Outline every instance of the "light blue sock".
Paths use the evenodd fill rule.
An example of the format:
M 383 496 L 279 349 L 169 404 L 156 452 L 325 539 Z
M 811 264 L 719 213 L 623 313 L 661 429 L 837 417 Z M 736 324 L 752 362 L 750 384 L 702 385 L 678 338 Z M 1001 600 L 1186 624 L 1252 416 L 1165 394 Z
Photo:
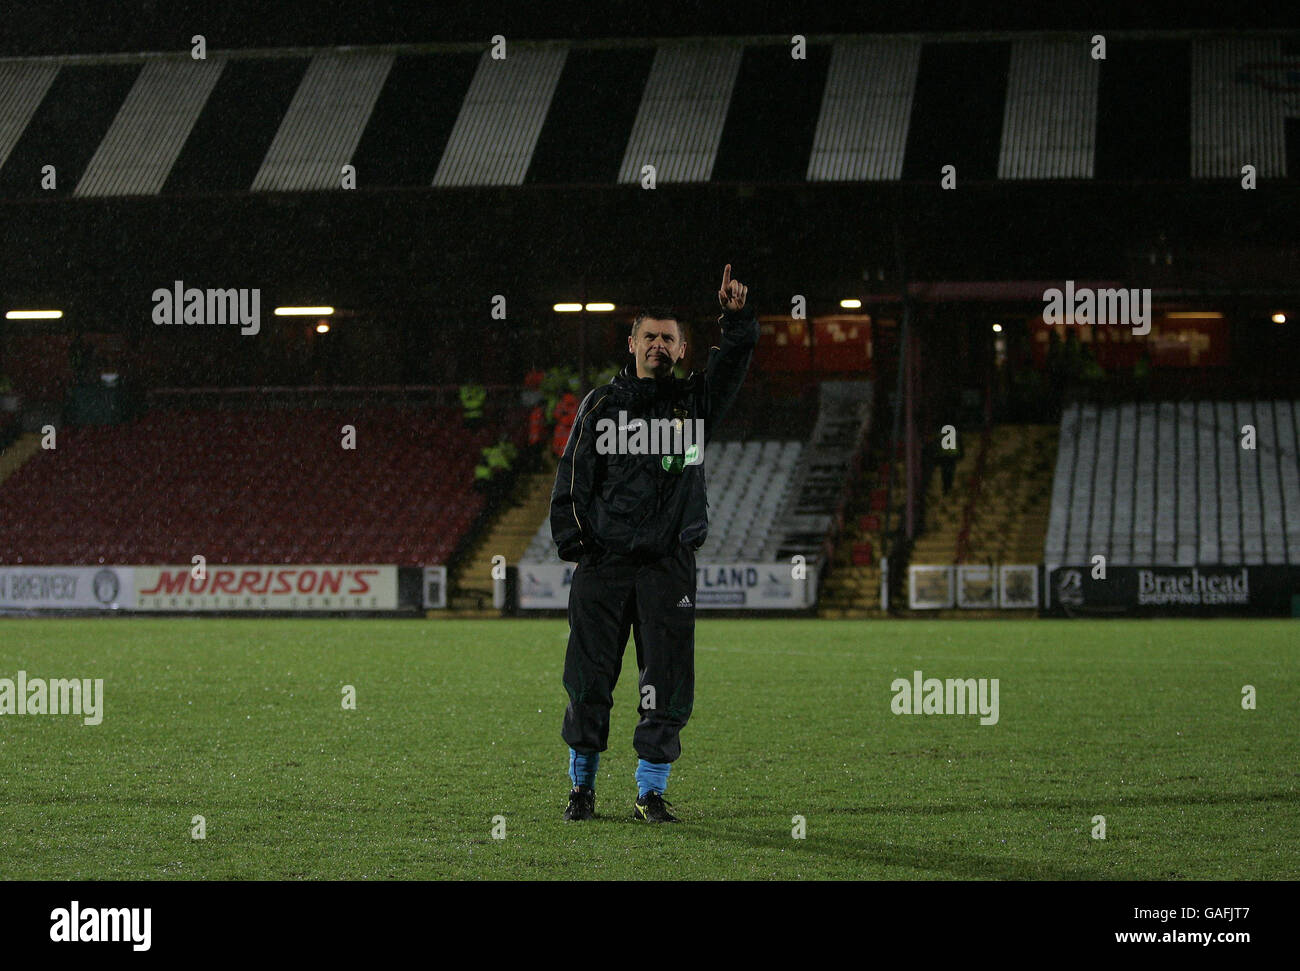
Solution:
M 643 797 L 652 790 L 661 794 L 665 792 L 672 763 L 653 763 L 639 758 L 636 770 L 635 776 L 638 787 L 638 798 Z
M 570 763 L 569 774 L 574 786 L 585 786 L 593 790 L 601 753 L 597 752 L 587 755 L 581 754 L 570 748 Z

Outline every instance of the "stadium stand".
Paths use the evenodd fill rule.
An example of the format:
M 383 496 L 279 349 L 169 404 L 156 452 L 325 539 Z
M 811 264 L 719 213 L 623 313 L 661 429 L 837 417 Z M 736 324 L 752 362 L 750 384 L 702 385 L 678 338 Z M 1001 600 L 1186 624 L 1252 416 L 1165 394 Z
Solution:
M 1075 402 L 1063 414 L 1044 557 L 1047 564 L 1086 563 L 1100 553 L 1113 565 L 1211 565 L 1300 564 L 1300 469 L 1297 464 L 1297 429 L 1300 425 L 1300 402 L 1279 400 L 1134 403 L 1111 405 Z M 1254 448 L 1243 447 L 1246 425 L 1255 429 Z
M 73 381 L 73 371 L 70 361 L 70 350 L 74 338 L 66 334 L 42 335 L 38 337 L 8 334 L 5 341 L 4 352 L 6 365 L 9 370 L 14 392 L 26 401 L 61 401 Z
M 765 561 L 776 559 L 778 539 L 773 527 L 778 515 L 791 496 L 804 447 L 801 442 L 715 442 L 706 449 L 706 478 L 710 493 L 711 517 L 710 534 L 697 556 L 702 562 Z
M 456 409 L 378 405 L 355 410 L 295 408 L 273 410 L 159 409 L 128 425 L 61 429 L 56 449 L 38 451 L 0 485 L 0 506 L 23 513 L 0 521 L 0 564 L 188 563 L 199 553 L 211 563 L 329 563 L 444 564 L 455 555 L 485 509 L 486 498 L 473 490 L 473 469 L 482 446 L 506 433 L 522 444 L 524 409 L 509 409 L 500 420 L 472 432 L 462 428 Z M 340 431 L 345 424 L 356 427 L 356 450 L 342 449 Z

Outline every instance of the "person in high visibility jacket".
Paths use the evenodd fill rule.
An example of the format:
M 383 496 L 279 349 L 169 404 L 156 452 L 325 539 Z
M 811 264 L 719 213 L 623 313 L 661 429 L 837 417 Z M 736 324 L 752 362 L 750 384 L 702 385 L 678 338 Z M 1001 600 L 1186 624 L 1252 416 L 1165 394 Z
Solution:
M 513 444 L 504 440 L 484 450 L 484 454 L 490 469 L 493 470 L 494 478 L 497 472 L 508 474 L 517 451 Z
M 507 484 L 511 467 L 517 455 L 517 448 L 509 440 L 503 440 L 493 445 L 484 447 L 481 452 L 483 460 L 475 467 L 475 486 L 492 494 L 500 492 Z
M 474 427 L 481 423 L 484 416 L 484 408 L 486 400 L 486 389 L 480 385 L 464 385 L 459 388 L 459 397 L 462 409 L 464 424 L 469 427 Z

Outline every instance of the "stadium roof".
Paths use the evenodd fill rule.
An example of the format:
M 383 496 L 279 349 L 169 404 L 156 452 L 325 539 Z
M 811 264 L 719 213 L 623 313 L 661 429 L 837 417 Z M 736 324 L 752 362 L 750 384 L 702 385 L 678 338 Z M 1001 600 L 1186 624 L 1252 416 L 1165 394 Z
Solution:
M 962 182 L 1236 180 L 1250 163 L 1262 179 L 1293 178 L 1300 165 L 1300 34 L 1277 32 L 1107 32 L 1106 60 L 1094 59 L 1090 33 L 808 36 L 806 59 L 792 59 L 789 36 L 625 41 L 509 42 L 504 60 L 482 44 L 211 52 L 203 61 L 182 53 L 0 59 L 0 199 L 171 195 L 328 190 L 342 187 L 344 165 L 355 166 L 357 188 L 636 184 L 651 164 L 660 183 L 838 183 L 937 182 L 943 165 L 953 165 Z M 54 190 L 41 185 L 50 164 L 58 176 Z

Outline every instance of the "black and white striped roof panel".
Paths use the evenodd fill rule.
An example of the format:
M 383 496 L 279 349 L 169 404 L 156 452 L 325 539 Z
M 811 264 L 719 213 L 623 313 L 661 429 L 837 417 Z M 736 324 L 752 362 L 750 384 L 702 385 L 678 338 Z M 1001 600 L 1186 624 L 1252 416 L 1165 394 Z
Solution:
M 947 164 L 965 181 L 1238 179 L 1243 165 L 1254 164 L 1260 178 L 1284 178 L 1300 169 L 1300 46 L 1287 35 L 1114 37 L 1098 61 L 1086 36 L 844 37 L 811 42 L 799 60 L 784 41 L 720 38 L 611 46 L 555 43 L 511 44 L 503 60 L 488 50 L 411 50 L 372 48 L 212 55 L 198 62 L 183 55 L 0 61 L 0 198 L 140 196 L 215 192 L 324 190 L 343 186 L 344 166 L 353 165 L 357 187 L 450 187 L 543 184 L 637 184 L 651 165 L 658 183 L 935 181 Z

